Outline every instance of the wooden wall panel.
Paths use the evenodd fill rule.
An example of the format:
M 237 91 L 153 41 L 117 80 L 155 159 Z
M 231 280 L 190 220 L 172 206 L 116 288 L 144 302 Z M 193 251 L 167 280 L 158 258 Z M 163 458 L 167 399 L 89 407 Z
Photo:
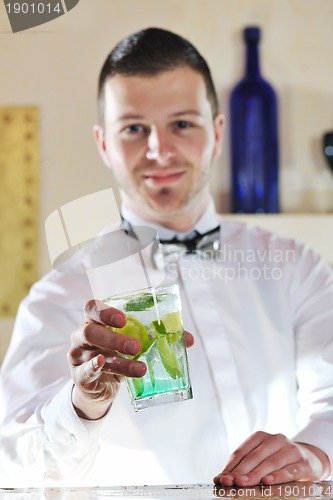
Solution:
M 32 284 L 38 277 L 39 199 L 39 113 L 37 108 L 31 107 L 0 107 L 0 317 L 11 317 L 15 316 L 19 302 L 28 292 Z

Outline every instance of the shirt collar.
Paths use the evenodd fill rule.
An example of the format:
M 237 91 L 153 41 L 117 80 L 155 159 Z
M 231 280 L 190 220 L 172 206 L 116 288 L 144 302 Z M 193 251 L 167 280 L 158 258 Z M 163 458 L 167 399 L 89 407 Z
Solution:
M 122 205 L 121 209 L 123 217 L 133 226 L 150 226 L 156 230 L 160 239 L 167 240 L 174 238 L 176 235 L 181 240 L 191 236 L 194 230 L 195 230 L 202 234 L 214 228 L 219 224 L 217 215 L 212 197 L 210 197 L 208 204 L 204 212 L 193 228 L 185 232 L 177 232 L 162 225 L 148 221 L 135 213 L 129 209 L 124 205 Z

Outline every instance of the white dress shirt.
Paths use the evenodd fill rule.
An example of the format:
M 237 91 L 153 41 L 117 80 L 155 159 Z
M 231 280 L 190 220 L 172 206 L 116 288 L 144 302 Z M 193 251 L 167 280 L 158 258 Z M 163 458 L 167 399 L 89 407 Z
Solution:
M 0 432 L 0 487 L 60 485 L 103 485 L 193 483 L 210 483 L 215 475 L 221 471 L 232 451 L 252 433 L 258 430 L 285 434 L 290 438 L 317 446 L 327 454 L 333 464 L 333 275 L 327 264 L 309 248 L 252 226 L 225 220 L 216 214 L 212 201 L 195 228 L 202 233 L 221 223 L 221 249 L 217 259 L 200 259 L 196 254 L 185 254 L 167 269 L 167 281 L 178 281 L 181 289 L 184 327 L 195 336 L 195 344 L 188 352 L 193 392 L 193 400 L 148 409 L 137 413 L 132 409 L 125 385 L 121 389 L 107 416 L 97 421 L 88 421 L 77 417 L 71 403 L 72 383 L 66 357 L 71 341 L 71 332 L 84 321 L 82 312 L 85 302 L 92 297 L 85 274 L 63 274 L 54 270 L 33 286 L 29 295 L 20 306 L 11 343 L 1 370 L 1 400 L 2 424 Z M 123 214 L 132 225 L 148 224 L 125 208 Z M 161 239 L 173 238 L 175 232 L 149 223 L 157 230 Z

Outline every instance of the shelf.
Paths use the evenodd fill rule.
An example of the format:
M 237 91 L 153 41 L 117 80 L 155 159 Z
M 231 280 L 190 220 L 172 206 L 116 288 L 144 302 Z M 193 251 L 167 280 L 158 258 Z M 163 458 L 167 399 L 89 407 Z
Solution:
M 288 237 L 309 245 L 322 256 L 333 266 L 333 214 L 248 214 L 222 214 L 227 219 L 233 219 L 256 225 L 263 228 L 276 233 L 282 236 Z

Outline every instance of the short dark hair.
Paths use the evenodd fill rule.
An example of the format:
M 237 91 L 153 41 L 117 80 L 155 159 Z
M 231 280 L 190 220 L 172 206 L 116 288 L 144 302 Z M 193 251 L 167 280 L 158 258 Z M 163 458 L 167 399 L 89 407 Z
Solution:
M 218 111 L 218 101 L 216 92 L 209 68 L 205 60 L 191 43 L 179 35 L 169 31 L 159 28 L 148 28 L 134 33 L 121 40 L 114 48 L 108 56 L 102 68 L 99 79 L 98 90 L 98 112 L 100 123 L 103 124 L 104 120 L 104 93 L 106 80 L 118 74 L 130 76 L 137 75 L 152 75 L 179 67 L 189 67 L 198 72 L 203 76 L 207 91 L 207 97 L 210 103 L 214 118 Z

